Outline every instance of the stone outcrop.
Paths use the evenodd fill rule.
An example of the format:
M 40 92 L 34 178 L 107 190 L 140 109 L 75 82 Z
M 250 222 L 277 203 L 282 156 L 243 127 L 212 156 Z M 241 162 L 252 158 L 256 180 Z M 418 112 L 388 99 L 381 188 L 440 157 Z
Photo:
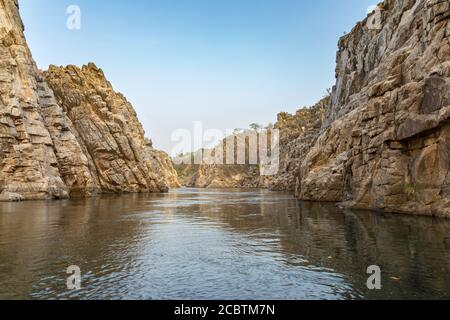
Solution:
M 156 191 L 178 186 L 176 174 L 167 155 L 160 151 L 154 150 L 151 141 L 145 138 L 145 133 L 132 106 L 123 95 L 114 91 L 111 85 L 106 79 L 102 70 L 91 63 L 80 68 L 73 66 L 62 67 L 50 66 L 48 71 L 42 73 L 44 78 L 53 91 L 58 103 L 70 119 L 72 126 L 71 131 L 75 133 L 82 149 L 83 154 L 87 155 L 90 171 L 94 172 L 93 179 L 96 187 L 107 192 L 137 192 Z
M 275 190 L 284 191 L 282 190 L 294 191 L 302 162 L 304 158 L 319 135 L 326 110 L 329 106 L 330 102 L 330 97 L 326 97 L 312 107 L 299 109 L 295 114 L 281 113 L 278 115 L 278 119 L 275 125 L 275 129 L 279 129 L 280 137 L 279 169 L 277 174 L 272 176 L 268 176 L 264 178 L 264 186 L 271 190 Z
M 341 202 L 347 207 L 450 217 L 450 23 L 450 2 L 446 0 L 387 0 L 378 6 L 378 10 L 354 28 L 352 32 L 340 39 L 337 57 L 336 82 L 332 95 L 332 102 L 323 124 L 322 133 L 303 161 L 298 177 L 297 196 L 304 200 Z M 379 18 L 379 28 L 369 28 L 370 19 Z
M 38 93 L 39 74 L 23 35 L 22 23 L 18 11 L 17 1 L 0 1 L 0 136 L 0 200 L 10 200 L 52 198 L 63 198 L 69 196 L 69 191 L 61 177 L 58 166 L 56 153 L 50 133 L 46 126 L 40 103 L 42 97 Z M 61 129 L 61 134 L 67 136 L 67 145 L 76 149 L 78 146 L 74 138 Z M 61 108 L 57 107 L 53 109 L 59 118 L 65 118 Z
M 340 39 L 337 57 L 336 82 L 329 99 L 325 99 L 312 108 L 299 110 L 296 115 L 280 114 L 276 126 L 280 131 L 280 170 L 277 175 L 260 180 L 260 185 L 276 190 L 293 190 L 300 200 L 337 202 L 346 207 L 404 213 L 450 217 L 450 0 L 386 0 L 378 5 L 377 10 L 360 23 L 347 35 Z M 216 169 L 208 173 L 208 180 L 220 179 L 221 172 Z
M 83 68 L 86 73 L 86 78 L 71 78 L 72 74 L 82 75 L 82 71 L 73 67 L 62 69 L 54 68 L 44 76 L 39 72 L 24 38 L 23 27 L 19 14 L 17 0 L 2 0 L 0 4 L 0 201 L 66 198 L 72 195 L 88 196 L 96 193 L 109 192 L 154 192 L 165 191 L 171 183 L 177 185 L 174 173 L 167 156 L 153 149 L 144 138 L 144 133 L 131 106 L 117 94 L 113 93 L 111 88 L 104 78 L 94 81 L 94 77 L 103 75 L 93 64 Z M 59 93 L 68 91 L 68 97 L 56 99 L 45 78 L 53 75 L 58 69 L 62 72 L 67 83 L 59 82 L 61 89 Z M 58 79 L 53 79 L 52 83 L 57 90 Z M 108 112 L 103 109 L 113 106 L 116 108 Z
M 275 128 L 280 130 L 280 169 L 277 175 L 261 178 L 259 165 L 233 165 L 206 164 L 177 167 L 185 185 L 200 187 L 265 187 L 275 190 L 292 190 L 301 200 L 337 202 L 351 208 L 450 217 L 450 2 L 446 0 L 384 0 L 378 8 L 348 34 L 340 39 L 337 57 L 336 82 L 330 97 L 307 109 L 301 109 L 294 115 L 280 114 Z M 60 67 L 51 66 L 47 72 L 39 72 L 27 47 L 16 0 L 2 0 L 0 4 L 0 200 L 67 198 L 71 195 L 89 195 L 105 192 L 158 192 L 179 185 L 177 175 L 167 154 L 154 149 L 150 140 L 145 139 L 144 132 L 130 103 L 120 94 L 115 92 L 101 70 L 92 64 L 79 68 L 74 66 Z
M 147 153 L 146 158 L 150 163 L 150 168 L 160 177 L 161 177 L 165 184 L 170 188 L 178 188 L 182 186 L 179 180 L 177 172 L 174 167 L 171 159 L 167 153 L 163 151 L 154 149 L 155 148 L 151 147 L 147 149 Z
M 213 149 L 206 149 L 200 150 L 194 154 L 185 155 L 174 159 L 175 167 L 178 173 L 179 179 L 184 186 L 200 188 L 259 188 L 262 184 L 258 159 L 250 161 L 250 139 L 252 142 L 252 148 L 259 149 L 258 140 L 259 137 L 257 132 L 252 130 L 245 130 L 241 132 L 233 134 L 227 137 Z M 220 159 L 217 158 L 220 152 Z
M 259 170 L 259 166 L 255 165 L 211 165 L 204 164 L 200 165 L 175 165 L 180 180 L 183 185 L 187 187 L 206 188 L 257 188 L 261 187 Z
M 312 107 L 299 109 L 295 114 L 280 113 L 274 127 L 279 133 L 279 168 L 275 175 L 262 175 L 259 164 L 249 165 L 249 136 L 263 133 L 267 130 L 263 130 L 256 133 L 251 130 L 246 130 L 226 138 L 216 149 L 224 148 L 224 157 L 226 157 L 226 143 L 234 139 L 236 155 L 238 144 L 246 144 L 246 164 L 237 164 L 236 157 L 233 164 L 205 164 L 195 165 L 191 164 L 175 165 L 179 178 L 184 186 L 202 188 L 265 188 L 276 191 L 294 191 L 301 164 L 308 151 L 319 135 L 326 109 L 329 105 L 330 98 L 326 97 Z M 188 155 L 188 159 L 174 159 L 176 163 L 182 162 L 187 163 L 194 163 L 193 159 L 189 159 L 194 155 Z M 211 153 L 211 150 L 204 150 L 205 154 Z

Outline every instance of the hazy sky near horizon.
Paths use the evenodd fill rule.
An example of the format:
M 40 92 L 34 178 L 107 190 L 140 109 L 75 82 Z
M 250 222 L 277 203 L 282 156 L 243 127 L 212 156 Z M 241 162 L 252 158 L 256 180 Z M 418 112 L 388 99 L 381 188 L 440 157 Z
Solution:
M 175 129 L 193 129 L 194 121 L 202 121 L 204 128 L 224 129 L 243 128 L 254 122 L 265 124 L 276 121 L 276 114 L 282 111 L 293 112 L 303 106 L 308 106 L 319 100 L 334 83 L 335 57 L 339 37 L 352 29 L 356 22 L 364 19 L 373 0 L 189 0 L 144 0 L 122 1 L 92 0 L 20 0 L 21 13 L 26 29 L 25 33 L 34 58 L 40 68 L 46 69 L 49 64 L 62 65 L 72 64 L 79 65 L 94 62 L 102 69 L 116 90 L 122 92 L 134 106 L 149 138 L 153 140 L 155 146 L 169 152 L 175 144 L 170 138 Z M 69 5 L 78 5 L 81 9 L 81 30 L 69 30 L 66 26 L 68 15 L 65 11 Z

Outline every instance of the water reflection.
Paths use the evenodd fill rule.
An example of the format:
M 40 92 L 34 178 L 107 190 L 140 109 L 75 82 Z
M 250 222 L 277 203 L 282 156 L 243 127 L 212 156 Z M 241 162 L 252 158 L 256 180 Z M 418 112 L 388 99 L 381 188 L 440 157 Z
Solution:
M 338 299 L 361 298 L 450 298 L 450 221 L 410 216 L 384 215 L 368 212 L 343 211 L 330 204 L 300 203 L 287 194 L 264 191 L 182 189 L 163 195 L 137 195 L 111 196 L 55 202 L 0 203 L 0 298 L 44 299 L 69 298 L 96 299 L 237 299 Z M 382 291 L 369 291 L 366 286 L 366 268 L 374 264 L 379 265 L 383 271 Z M 82 291 L 68 291 L 66 287 L 66 268 L 71 265 L 79 265 L 83 273 Z

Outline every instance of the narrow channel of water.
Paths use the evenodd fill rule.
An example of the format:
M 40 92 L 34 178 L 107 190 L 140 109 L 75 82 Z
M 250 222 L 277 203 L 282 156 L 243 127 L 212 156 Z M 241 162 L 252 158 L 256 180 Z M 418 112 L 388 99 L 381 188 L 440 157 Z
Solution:
M 180 189 L 161 195 L 138 195 L 106 196 L 90 199 L 47 202 L 0 203 L 0 299 L 271 299 L 337 299 L 450 298 L 450 221 L 422 217 L 341 210 L 331 204 L 303 203 L 293 199 L 290 194 L 255 190 L 214 190 Z M 66 268 L 77 264 L 82 270 L 82 290 L 68 291 L 66 285 Z M 379 265 L 382 271 L 382 290 L 368 291 L 366 268 L 371 265 Z

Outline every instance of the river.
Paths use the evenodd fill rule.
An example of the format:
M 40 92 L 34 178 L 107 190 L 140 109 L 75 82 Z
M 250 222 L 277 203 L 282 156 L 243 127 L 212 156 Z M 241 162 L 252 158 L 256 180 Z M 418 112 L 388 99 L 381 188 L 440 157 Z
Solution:
M 306 203 L 295 200 L 290 194 L 257 190 L 218 190 L 178 189 L 166 194 L 109 195 L 90 199 L 78 199 L 63 201 L 40 201 L 16 203 L 0 203 L 0 299 L 409 299 L 450 298 L 450 221 L 423 217 L 343 210 L 332 204 Z M 381 290 L 368 290 L 367 285 L 367 267 L 375 264 L 381 268 Z M 81 273 L 81 290 L 67 290 L 67 267 L 79 266 Z

